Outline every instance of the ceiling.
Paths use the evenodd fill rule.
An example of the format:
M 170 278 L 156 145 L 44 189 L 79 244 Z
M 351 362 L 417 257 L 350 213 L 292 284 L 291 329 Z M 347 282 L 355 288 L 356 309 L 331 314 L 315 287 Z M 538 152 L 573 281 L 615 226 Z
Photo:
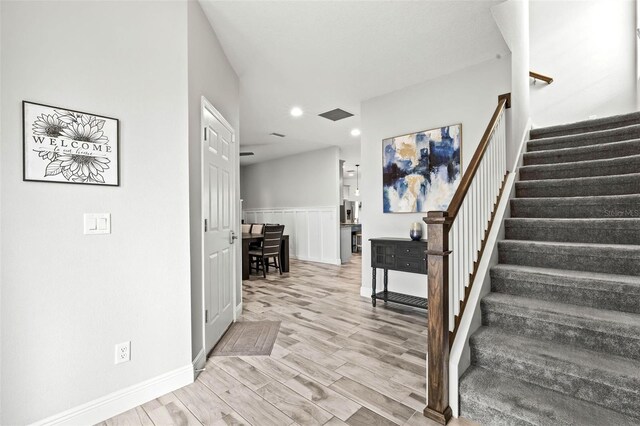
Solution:
M 248 164 L 334 145 L 351 146 L 360 142 L 350 134 L 351 129 L 360 127 L 360 103 L 365 100 L 456 71 L 509 52 L 491 15 L 490 8 L 501 0 L 453 1 L 225 1 L 199 0 L 240 80 L 241 101 L 240 138 L 241 151 L 253 151 L 255 156 L 241 158 L 241 164 Z M 335 108 L 341 108 L 355 115 L 335 123 L 317 115 Z M 301 117 L 293 117 L 288 113 L 296 105 L 305 111 Z M 285 138 L 270 136 L 272 132 L 286 134 Z

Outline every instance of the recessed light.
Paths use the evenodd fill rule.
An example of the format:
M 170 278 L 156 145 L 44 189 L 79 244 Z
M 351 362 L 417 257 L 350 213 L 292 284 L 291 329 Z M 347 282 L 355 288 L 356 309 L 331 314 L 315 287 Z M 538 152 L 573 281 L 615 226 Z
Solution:
M 356 128 L 351 130 L 351 135 L 355 137 L 359 136 L 361 135 L 361 131 L 358 129 Z
M 298 117 L 302 115 L 303 113 L 302 109 L 299 107 L 293 107 L 290 112 L 291 115 L 295 117 Z

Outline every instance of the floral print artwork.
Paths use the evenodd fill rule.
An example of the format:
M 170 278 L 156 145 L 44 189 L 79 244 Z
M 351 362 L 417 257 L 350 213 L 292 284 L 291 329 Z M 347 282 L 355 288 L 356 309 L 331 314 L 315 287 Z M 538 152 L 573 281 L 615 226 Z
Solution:
M 101 184 L 117 184 L 117 172 L 113 183 L 112 159 L 117 159 L 117 142 L 111 140 L 117 138 L 117 120 L 84 113 L 24 102 L 25 124 L 25 179 L 78 183 Z M 31 158 L 27 159 L 27 148 L 36 155 L 39 160 L 44 162 L 38 167 Z M 38 168 L 40 176 L 27 176 L 28 172 L 34 171 Z M 111 182 L 104 180 L 108 174 Z

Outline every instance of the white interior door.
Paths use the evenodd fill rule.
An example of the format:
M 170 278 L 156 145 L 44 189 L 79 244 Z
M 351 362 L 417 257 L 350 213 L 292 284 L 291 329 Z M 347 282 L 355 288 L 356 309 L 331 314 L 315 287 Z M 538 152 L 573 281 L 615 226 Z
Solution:
M 233 238 L 235 227 L 235 207 L 236 192 L 235 171 L 236 153 L 235 134 L 233 129 L 217 110 L 203 98 L 202 103 L 202 203 L 204 257 L 203 261 L 205 325 L 204 329 L 205 353 L 209 353 L 233 321 L 235 292 L 234 287 L 236 266 L 236 258 Z

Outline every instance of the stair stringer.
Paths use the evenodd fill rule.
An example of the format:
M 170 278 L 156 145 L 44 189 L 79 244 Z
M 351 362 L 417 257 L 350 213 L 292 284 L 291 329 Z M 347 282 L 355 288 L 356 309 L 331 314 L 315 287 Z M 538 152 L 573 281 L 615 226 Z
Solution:
M 479 329 L 482 324 L 480 306 L 481 299 L 491 291 L 491 285 L 490 268 L 498 264 L 498 241 L 504 239 L 505 231 L 505 219 L 510 217 L 510 200 L 515 197 L 515 184 L 519 179 L 518 171 L 523 161 L 523 155 L 526 150 L 526 143 L 529 138 L 529 131 L 532 126 L 530 117 L 521 138 L 513 166 L 508 170 L 513 171 L 508 174 L 500 201 L 496 208 L 493 225 L 488 235 L 483 255 L 479 260 L 479 264 L 469 296 L 459 324 L 455 339 L 451 347 L 449 361 L 449 404 L 454 417 L 459 417 L 459 379 L 471 364 L 469 338 Z

